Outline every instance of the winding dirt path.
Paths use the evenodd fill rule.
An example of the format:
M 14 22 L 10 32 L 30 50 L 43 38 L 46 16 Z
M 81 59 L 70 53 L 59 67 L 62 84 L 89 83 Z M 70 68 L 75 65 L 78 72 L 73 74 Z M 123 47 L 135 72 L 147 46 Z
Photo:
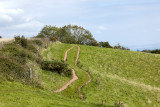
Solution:
M 55 91 L 56 92 L 60 92 L 64 90 L 73 82 L 79 78 L 77 76 L 74 69 L 72 69 L 73 78 L 66 84 L 61 88 Z M 83 87 L 91 82 L 92 79 L 89 73 L 87 71 L 86 74 L 88 77 L 89 78 L 87 82 L 78 87 L 78 89 L 79 95 L 82 100 L 84 100 L 84 96 L 81 91 L 82 90 L 82 86 Z M 75 66 L 77 66 L 78 59 L 79 59 L 80 48 L 78 45 L 78 49 L 77 56 L 75 63 Z M 68 60 L 67 59 L 67 56 L 68 52 L 75 46 L 72 47 L 65 52 L 64 61 Z
M 79 78 L 77 76 L 74 69 L 72 69 L 73 78 L 66 84 L 61 88 L 55 91 L 56 92 L 60 92 L 64 90 L 73 82 Z M 68 52 L 75 46 L 72 47 L 65 52 L 64 61 L 68 60 L 67 59 L 67 56 Z M 79 55 L 77 53 L 78 57 L 79 59 Z M 78 61 L 78 59 L 75 60 Z
M 78 88 L 79 95 L 82 100 L 84 100 L 84 96 L 81 91 L 82 87 L 83 87 L 91 82 L 92 79 L 89 73 L 87 71 L 86 73 L 88 76 L 89 80 L 87 82 L 80 86 Z M 77 66 L 78 58 L 79 60 L 80 47 L 78 46 L 77 58 L 76 59 L 75 66 Z
M 84 86 L 90 83 L 92 79 L 89 73 L 87 71 L 86 73 L 88 76 L 89 80 L 87 82 L 82 85 L 78 87 L 78 90 L 81 100 L 84 100 L 84 96 L 81 91 Z
M 73 46 L 65 52 L 64 61 L 68 60 L 67 59 L 68 52 L 72 49 L 73 49 L 74 46 Z

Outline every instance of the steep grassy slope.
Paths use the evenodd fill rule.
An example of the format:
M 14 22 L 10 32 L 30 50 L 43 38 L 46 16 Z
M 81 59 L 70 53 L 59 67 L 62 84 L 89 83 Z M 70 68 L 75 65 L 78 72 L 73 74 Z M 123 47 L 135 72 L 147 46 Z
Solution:
M 77 75 L 79 79 L 74 82 L 70 85 L 69 85 L 67 89 L 57 94 L 60 94 L 66 96 L 70 98 L 73 98 L 80 99 L 78 89 L 78 87 L 85 83 L 88 79 L 88 78 L 84 71 L 80 69 L 77 67 L 75 67 L 75 62 L 77 54 L 78 49 L 76 45 L 72 45 L 66 44 L 58 43 L 56 44 L 55 44 L 51 46 L 46 50 L 43 51 L 43 53 L 45 57 L 45 59 L 49 59 L 48 60 L 52 59 L 63 60 L 65 51 L 73 46 L 76 46 L 73 49 L 68 52 L 67 62 L 70 66 L 71 68 L 75 69 Z M 57 77 L 57 82 L 62 81 L 59 77 L 59 80 Z M 68 81 L 69 80 L 64 81 L 67 83 Z M 58 84 L 62 86 L 64 85 L 60 84 Z
M 87 98 L 86 100 L 89 101 L 93 101 L 95 102 L 101 99 L 106 100 L 106 103 L 111 104 L 113 104 L 115 100 L 120 100 L 127 106 L 133 107 L 142 106 L 149 106 L 151 107 L 160 105 L 160 72 L 160 56 L 158 55 L 146 54 L 145 53 L 126 51 L 109 49 L 103 48 L 93 47 L 81 46 L 80 58 L 79 59 L 80 63 L 83 64 L 83 69 L 88 70 L 89 70 L 90 75 L 91 73 L 93 79 L 92 83 L 87 86 L 83 88 L 83 92 L 84 92 Z
M 105 103 L 104 106 L 114 106 L 115 101 L 119 100 L 124 103 L 125 106 L 134 107 L 141 107 L 145 106 L 150 107 L 156 107 L 160 105 L 160 77 L 160 56 L 156 55 L 148 54 L 137 52 L 126 51 L 103 48 L 86 46 L 80 46 L 81 48 L 79 60 L 78 64 L 79 68 L 75 66 L 75 61 L 78 49 L 76 45 L 65 44 L 59 43 L 53 43 L 49 48 L 41 50 L 42 55 L 45 60 L 50 60 L 54 59 L 59 60 L 63 60 L 64 56 L 66 50 L 73 46 L 76 46 L 68 52 L 67 62 L 71 68 L 74 68 L 79 79 L 74 82 L 65 90 L 59 93 L 54 93 L 55 90 L 60 88 L 70 80 L 71 78 L 60 75 L 56 73 L 46 71 L 41 69 L 38 65 L 34 64 L 34 70 L 39 76 L 39 81 L 42 85 L 43 89 L 36 88 L 31 86 L 22 84 L 18 82 L 12 82 L 4 81 L 0 82 L 0 105 L 3 106 L 35 106 L 55 106 L 53 107 L 65 106 L 96 107 L 101 106 L 102 99 Z M 88 77 L 85 72 L 85 71 L 89 72 L 92 77 L 92 82 L 82 88 L 82 92 L 85 96 L 85 101 L 80 100 L 78 89 L 78 87 L 88 81 Z
M 79 100 L 74 99 L 70 99 L 58 94 L 44 90 L 42 90 L 28 86 L 22 84 L 17 82 L 2 82 L 4 83 L 0 83 L 0 106 L 3 107 L 20 107 L 24 106 L 35 107 L 44 107 L 42 106 L 49 107 L 70 107 L 74 106 L 79 107 L 88 107 L 88 106 L 92 107 L 96 107 L 96 105 L 87 103 Z
M 70 80 L 70 78 L 65 76 L 59 75 L 59 74 L 43 70 L 35 63 L 30 61 L 28 63 L 32 64 L 34 66 L 33 68 L 34 74 L 38 76 L 37 81 L 38 79 L 41 86 L 40 87 L 44 89 L 41 89 L 31 84 L 28 84 L 26 85 L 19 81 L 14 80 L 14 78 L 7 80 L 0 81 L 0 106 L 4 107 L 8 107 L 15 106 L 15 107 L 22 106 L 33 106 L 31 107 L 44 106 L 65 107 L 75 106 L 79 107 L 88 107 L 88 106 L 92 107 L 96 107 L 99 105 L 88 103 L 90 102 L 84 102 L 80 100 L 78 95 L 77 93 L 73 94 L 78 90 L 75 88 L 75 85 L 79 84 L 79 82 L 72 86 L 70 88 L 69 92 L 57 93 L 54 92 L 56 89 L 61 88 L 64 84 Z M 66 45 L 65 49 L 58 44 L 54 44 L 54 43 L 49 46 L 55 49 L 57 49 L 53 46 L 60 46 L 58 49 L 62 50 L 60 51 L 56 51 L 57 56 L 53 53 L 49 53 L 53 51 L 49 48 L 45 50 L 42 50 L 42 54 L 44 52 L 44 56 L 53 55 L 55 56 L 51 58 L 53 58 L 61 60 L 63 59 L 65 51 L 72 45 Z M 70 94 L 75 98 L 76 95 L 77 97 L 77 99 L 72 99 L 68 97 L 71 97 Z M 51 57 L 43 57 L 47 60 L 53 60 L 49 58 Z M 45 52 L 48 51 L 47 55 Z M 73 91 L 73 88 L 74 89 L 76 90 Z M 3 66 L 0 67 L 3 68 Z M 12 70 L 9 71 L 12 72 Z M 72 91 L 74 92 L 70 92 L 70 91 Z

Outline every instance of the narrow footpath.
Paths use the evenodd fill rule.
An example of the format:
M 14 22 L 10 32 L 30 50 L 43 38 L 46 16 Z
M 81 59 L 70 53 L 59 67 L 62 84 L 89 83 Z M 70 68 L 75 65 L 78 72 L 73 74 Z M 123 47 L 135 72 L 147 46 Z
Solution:
M 77 76 L 74 69 L 72 69 L 73 78 L 66 84 L 61 88 L 55 91 L 56 92 L 60 92 L 64 90 L 73 82 L 79 78 Z M 65 52 L 64 61 L 68 60 L 67 59 L 67 56 L 68 52 L 75 46 L 72 47 Z M 78 61 L 78 59 L 75 60 Z
M 60 92 L 64 90 L 73 82 L 79 78 L 77 76 L 74 69 L 72 69 L 73 78 L 66 84 L 61 88 L 55 91 L 56 92 Z M 92 79 L 89 73 L 87 72 L 85 72 L 88 77 L 89 78 L 87 82 L 78 87 L 79 97 L 80 95 L 81 100 L 84 100 L 84 96 L 81 91 L 84 86 L 90 83 Z M 79 57 L 80 52 L 80 48 L 78 45 L 78 49 L 77 56 L 75 63 L 75 66 L 77 66 L 77 64 Z M 70 50 L 74 48 L 74 46 L 72 47 L 65 52 L 64 61 L 68 60 L 67 59 L 67 55 Z

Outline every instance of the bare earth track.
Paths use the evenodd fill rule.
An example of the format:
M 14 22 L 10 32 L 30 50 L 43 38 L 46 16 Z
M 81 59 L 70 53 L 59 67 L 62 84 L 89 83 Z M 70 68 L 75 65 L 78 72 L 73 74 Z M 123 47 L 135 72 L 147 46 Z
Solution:
M 72 69 L 73 78 L 66 84 L 61 88 L 55 91 L 56 92 L 60 92 L 64 90 L 73 82 L 79 78 L 77 77 L 74 69 Z M 64 61 L 66 61 L 68 52 L 74 47 L 75 46 L 72 47 L 65 52 Z M 76 60 L 78 60 L 77 58 Z
M 73 78 L 66 84 L 61 88 L 55 91 L 56 92 L 60 92 L 64 90 L 73 82 L 79 78 L 77 77 L 74 69 L 72 69 Z M 81 91 L 82 87 L 83 87 L 91 82 L 92 79 L 89 73 L 87 71 L 86 73 L 89 79 L 87 82 L 78 87 L 78 91 L 81 99 L 84 100 L 84 96 Z M 79 59 L 80 48 L 78 45 L 78 49 L 77 56 L 75 63 L 75 66 L 77 66 L 78 59 Z M 64 61 L 68 60 L 67 59 L 67 56 L 68 52 L 75 46 L 72 47 L 65 52 Z

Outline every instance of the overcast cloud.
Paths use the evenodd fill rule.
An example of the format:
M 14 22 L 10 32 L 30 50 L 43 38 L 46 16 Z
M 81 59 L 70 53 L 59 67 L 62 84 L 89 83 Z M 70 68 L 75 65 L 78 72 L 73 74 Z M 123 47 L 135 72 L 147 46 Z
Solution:
M 51 25 L 62 26 L 68 24 L 76 24 L 82 26 L 87 29 L 90 30 L 94 37 L 99 41 L 109 41 L 113 45 L 119 43 L 132 49 L 140 49 L 149 48 L 151 49 L 156 48 L 160 48 L 160 6 L 160 0 L 131 0 L 133 1 L 127 0 L 0 0 L 0 34 L 4 37 L 13 37 L 18 34 L 28 36 L 26 37 L 31 37 L 38 34 L 38 32 L 42 29 L 44 25 Z

